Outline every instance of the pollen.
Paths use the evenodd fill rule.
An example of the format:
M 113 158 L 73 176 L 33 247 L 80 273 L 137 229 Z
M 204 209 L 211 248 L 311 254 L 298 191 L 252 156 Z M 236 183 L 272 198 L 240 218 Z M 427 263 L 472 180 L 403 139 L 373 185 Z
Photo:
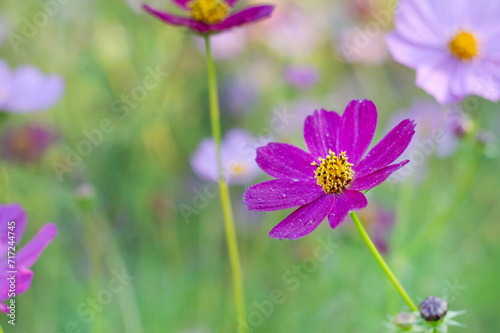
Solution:
M 322 186 L 323 191 L 330 194 L 335 193 L 339 194 L 345 189 L 346 189 L 353 179 L 354 172 L 352 169 L 353 164 L 349 163 L 344 151 L 338 156 L 329 149 L 329 155 L 327 155 L 325 159 L 319 157 L 320 165 L 316 162 L 310 163 L 318 168 L 315 173 L 315 177 L 318 185 Z
M 231 8 L 224 0 L 194 0 L 190 2 L 189 1 L 188 6 L 191 10 L 191 15 L 194 20 L 202 22 L 209 24 L 214 24 L 218 23 L 222 21 L 230 14 Z
M 478 52 L 478 43 L 474 35 L 468 32 L 462 31 L 455 36 L 449 43 L 449 48 L 453 55 L 459 59 L 466 61 L 472 59 L 477 56 Z

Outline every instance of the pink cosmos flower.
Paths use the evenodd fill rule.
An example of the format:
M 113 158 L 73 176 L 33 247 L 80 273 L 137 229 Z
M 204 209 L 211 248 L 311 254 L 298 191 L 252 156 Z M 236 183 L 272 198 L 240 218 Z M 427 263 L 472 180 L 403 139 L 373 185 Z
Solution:
M 16 271 L 15 275 L 16 287 L 16 296 L 25 292 L 31 285 L 33 274 L 30 268 L 38 259 L 42 252 L 54 238 L 57 233 L 57 227 L 51 223 L 45 224 L 39 231 L 35 237 L 21 248 L 18 245 L 21 240 L 27 225 L 27 218 L 26 213 L 20 204 L 7 204 L 0 206 L 0 291 L 0 310 L 6 313 L 10 312 L 7 305 L 4 302 L 10 298 L 9 291 L 11 282 L 7 278 L 12 275 L 8 271 Z M 12 251 L 13 244 L 16 247 L 15 252 L 15 259 L 12 259 L 15 263 L 8 261 L 8 253 Z M 16 265 L 11 267 L 10 265 Z
M 404 151 L 414 135 L 415 123 L 408 119 L 402 121 L 365 155 L 375 132 L 377 121 L 377 111 L 375 105 L 369 100 L 359 101 L 354 100 L 347 107 L 342 117 L 333 111 L 316 111 L 306 119 L 304 126 L 304 139 L 309 152 L 285 143 L 271 143 L 257 150 L 257 164 L 267 173 L 276 179 L 251 186 L 246 191 L 243 201 L 250 210 L 269 211 L 300 207 L 271 230 L 270 237 L 281 239 L 298 239 L 310 233 L 327 217 L 331 227 L 336 228 L 344 219 L 349 211 L 362 209 L 368 204 L 363 192 L 371 189 L 384 181 L 395 171 L 407 164 L 408 160 L 392 164 Z
M 170 25 L 180 26 L 184 26 L 196 33 L 203 34 L 216 33 L 257 21 L 262 19 L 269 18 L 272 14 L 274 7 L 268 5 L 249 7 L 232 15 L 231 13 L 238 0 L 173 0 L 174 3 L 189 13 L 189 17 L 183 17 L 160 11 L 153 8 L 145 4 L 143 5 L 143 9 Z
M 50 108 L 59 102 L 63 95 L 65 87 L 65 83 L 62 77 L 54 74 L 48 75 L 43 74 L 39 69 L 33 66 L 25 65 L 19 67 L 13 70 L 10 69 L 6 62 L 0 59 L 0 111 L 4 111 L 16 113 L 23 113 L 41 112 Z
M 500 13 L 500 2 L 487 0 L 469 1 L 441 0 L 401 0 L 395 15 L 395 30 L 385 38 L 393 58 L 398 62 L 416 70 L 416 85 L 435 97 L 440 104 L 449 104 L 459 102 L 466 96 L 475 94 L 493 101 L 500 100 L 500 64 L 499 60 L 500 42 L 500 31 L 498 27 L 498 17 Z

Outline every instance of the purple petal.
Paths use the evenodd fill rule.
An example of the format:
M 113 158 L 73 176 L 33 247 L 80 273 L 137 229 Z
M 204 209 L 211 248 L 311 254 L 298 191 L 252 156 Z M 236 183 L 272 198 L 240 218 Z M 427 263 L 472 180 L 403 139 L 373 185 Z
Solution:
M 322 111 L 315 111 L 313 115 L 308 116 L 304 124 L 304 139 L 308 149 L 316 161 L 320 157 L 325 158 L 325 157 L 330 149 L 336 153 L 338 153 L 337 144 L 338 131 L 341 117 L 336 112 L 332 111 L 320 110 Z
M 197 21 L 193 19 L 185 17 L 182 17 L 165 12 L 160 11 L 153 8 L 145 4 L 141 7 L 149 13 L 163 21 L 169 24 L 177 26 L 184 26 L 201 33 L 205 33 L 211 31 L 210 26 L 202 22 Z
M 173 2 L 181 8 L 186 10 L 190 9 L 189 8 L 187 4 L 193 0 L 172 0 Z M 144 5 L 142 6 L 146 6 L 148 5 Z
M 33 276 L 33 272 L 25 267 L 18 267 L 15 275 L 16 279 L 16 296 L 23 293 L 28 290 L 31 285 L 32 280 Z M 0 300 L 4 301 L 10 298 L 9 296 L 10 282 L 7 278 L 11 275 L 3 272 L 0 276 Z M 7 273 L 7 265 L 2 266 L 2 270 Z M 0 310 L 6 313 L 6 308 L 0 305 Z
M 386 36 L 386 43 L 393 58 L 396 61 L 411 68 L 415 68 L 420 65 L 428 63 L 429 59 L 433 60 L 442 57 L 444 49 L 443 50 L 439 50 L 431 48 L 426 45 L 418 45 L 404 39 L 397 33 L 393 32 Z
M 365 191 L 375 187 L 380 184 L 388 178 L 391 174 L 399 169 L 405 165 L 410 161 L 406 160 L 397 164 L 390 165 L 376 172 L 370 174 L 358 179 L 355 173 L 355 178 L 349 187 L 350 190 Z
M 232 28 L 263 19 L 270 17 L 275 7 L 266 5 L 264 6 L 260 6 L 250 7 L 243 10 L 228 17 L 227 19 L 220 23 L 216 24 L 210 26 L 211 30 L 218 31 L 226 30 Z
M 12 74 L 12 83 L 10 95 L 8 99 L 3 106 L 5 110 L 19 113 L 38 112 L 44 111 L 50 108 L 60 101 L 63 95 L 65 87 L 65 83 L 62 77 L 58 75 L 46 75 L 37 68 L 32 66 L 25 65 L 15 69 Z
M 367 206 L 367 200 L 364 194 L 360 192 L 348 190 L 344 190 L 340 195 L 334 195 L 335 199 L 333 208 L 328 217 L 329 222 L 331 227 L 336 228 L 345 218 L 349 211 L 362 209 Z
M 415 123 L 408 119 L 402 121 L 392 130 L 374 147 L 368 153 L 359 163 L 360 164 L 354 166 L 355 177 L 360 179 L 367 175 L 376 172 L 394 162 L 402 154 L 409 144 L 415 132 Z
M 345 151 L 349 162 L 356 165 L 368 148 L 375 132 L 377 121 L 377 111 L 375 106 L 372 101 L 366 100 L 361 101 L 353 100 L 348 105 L 341 119 L 338 144 L 339 153 Z
M 415 85 L 424 90 L 431 95 L 441 104 L 451 104 L 461 101 L 461 97 L 454 96 L 450 88 L 452 76 L 456 72 L 458 67 L 462 65 L 456 60 L 451 58 L 451 56 L 444 56 L 438 60 L 428 63 L 424 66 L 419 67 L 416 72 L 416 78 Z
M 0 110 L 4 109 L 3 108 L 3 106 L 8 100 L 11 92 L 12 86 L 12 77 L 11 73 L 10 68 L 6 62 L 4 60 L 0 59 Z
M 256 161 L 260 168 L 270 175 L 277 178 L 293 179 L 312 180 L 314 179 L 315 171 L 315 167 L 310 164 L 315 160 L 310 154 L 292 145 L 283 143 L 269 143 L 268 145 L 258 148 Z
M 27 217 L 26 213 L 20 204 L 15 203 L 15 204 L 0 205 L 0 254 L 5 255 L 8 247 L 9 237 L 9 232 L 15 233 L 15 242 L 17 245 L 22 238 L 27 224 Z M 9 224 L 8 223 L 13 221 L 15 228 L 9 229 Z
M 50 243 L 57 234 L 57 228 L 55 224 L 49 223 L 41 228 L 35 237 L 20 250 L 16 254 L 18 264 L 28 268 L 32 266 L 37 260 L 43 251 Z
M 249 210 L 268 211 L 278 210 L 302 206 L 315 200 L 319 197 L 324 194 L 322 188 L 312 181 L 297 181 L 286 179 L 276 179 L 251 186 L 245 192 L 243 201 Z
M 315 230 L 320 223 L 321 223 L 331 210 L 335 200 L 333 195 L 324 195 L 312 202 L 297 209 L 271 230 L 270 237 L 280 239 L 287 239 L 294 240 L 305 236 Z

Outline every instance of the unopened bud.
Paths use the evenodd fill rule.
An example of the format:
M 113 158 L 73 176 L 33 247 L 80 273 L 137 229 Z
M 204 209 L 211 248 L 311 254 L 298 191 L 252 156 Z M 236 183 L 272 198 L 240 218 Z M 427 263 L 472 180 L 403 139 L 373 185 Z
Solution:
M 434 296 L 430 296 L 420 303 L 420 312 L 423 318 L 428 322 L 436 322 L 441 320 L 446 314 L 448 310 L 448 303 L 444 300 L 438 297 Z
M 400 313 L 396 315 L 394 319 L 395 325 L 402 329 L 404 331 L 409 331 L 417 321 L 417 317 L 414 314 L 410 313 Z

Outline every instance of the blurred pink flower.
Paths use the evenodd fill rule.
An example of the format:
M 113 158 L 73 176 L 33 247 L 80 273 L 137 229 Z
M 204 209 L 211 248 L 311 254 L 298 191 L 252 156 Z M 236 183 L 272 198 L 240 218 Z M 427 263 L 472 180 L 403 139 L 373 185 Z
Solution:
M 27 65 L 23 65 L 13 70 L 10 69 L 6 62 L 0 59 L 0 110 L 3 111 L 17 113 L 28 113 L 45 111 L 59 102 L 63 95 L 65 87 L 65 83 L 62 77 L 54 74 L 50 75 L 43 74 L 38 68 Z
M 57 140 L 57 135 L 53 130 L 45 126 L 37 124 L 32 124 L 8 128 L 2 131 L 0 138 L 0 155 L 3 159 L 22 162 L 36 162 L 40 160 L 44 154 Z
M 15 277 L 15 295 L 17 296 L 25 292 L 31 285 L 33 274 L 30 268 L 38 259 L 43 251 L 51 242 L 57 234 L 57 228 L 53 223 L 44 224 L 35 237 L 20 249 L 18 245 L 21 240 L 27 225 L 27 218 L 26 213 L 20 204 L 7 204 L 5 205 L 0 205 L 0 295 L 0 312 L 9 313 L 8 305 L 4 302 L 12 297 L 10 290 L 11 282 L 10 277 Z M 7 259 L 8 253 L 13 251 L 10 247 L 16 246 L 14 263 Z M 15 271 L 15 273 L 8 273 L 11 271 Z
M 231 184 L 247 184 L 253 181 L 261 172 L 255 160 L 256 156 L 256 148 L 261 145 L 267 143 L 267 141 L 253 137 L 250 133 L 242 129 L 231 129 L 222 140 L 221 147 L 222 164 L 226 181 Z M 201 178 L 208 181 L 218 181 L 218 169 L 216 161 L 216 148 L 213 138 L 206 138 L 199 144 L 197 149 L 191 158 L 191 165 L 195 173 Z
M 343 30 L 335 42 L 335 47 L 344 61 L 350 63 L 361 63 L 373 65 L 378 65 L 384 63 L 388 58 L 388 52 L 384 40 L 383 31 L 380 31 L 375 34 L 369 34 L 359 27 Z
M 294 87 L 300 89 L 306 89 L 316 85 L 319 79 L 320 75 L 319 71 L 316 67 L 310 66 L 302 66 L 297 65 L 286 67 L 284 71 L 284 76 L 287 82 Z
M 500 100 L 500 64 L 499 60 L 500 40 L 500 31 L 498 27 L 498 18 L 500 14 L 500 2 L 487 0 L 467 1 L 441 0 L 401 0 L 395 15 L 395 30 L 386 39 L 390 52 L 396 61 L 416 70 L 416 85 L 432 95 L 441 104 L 449 104 L 458 102 L 468 95 L 478 95 L 493 101 Z

